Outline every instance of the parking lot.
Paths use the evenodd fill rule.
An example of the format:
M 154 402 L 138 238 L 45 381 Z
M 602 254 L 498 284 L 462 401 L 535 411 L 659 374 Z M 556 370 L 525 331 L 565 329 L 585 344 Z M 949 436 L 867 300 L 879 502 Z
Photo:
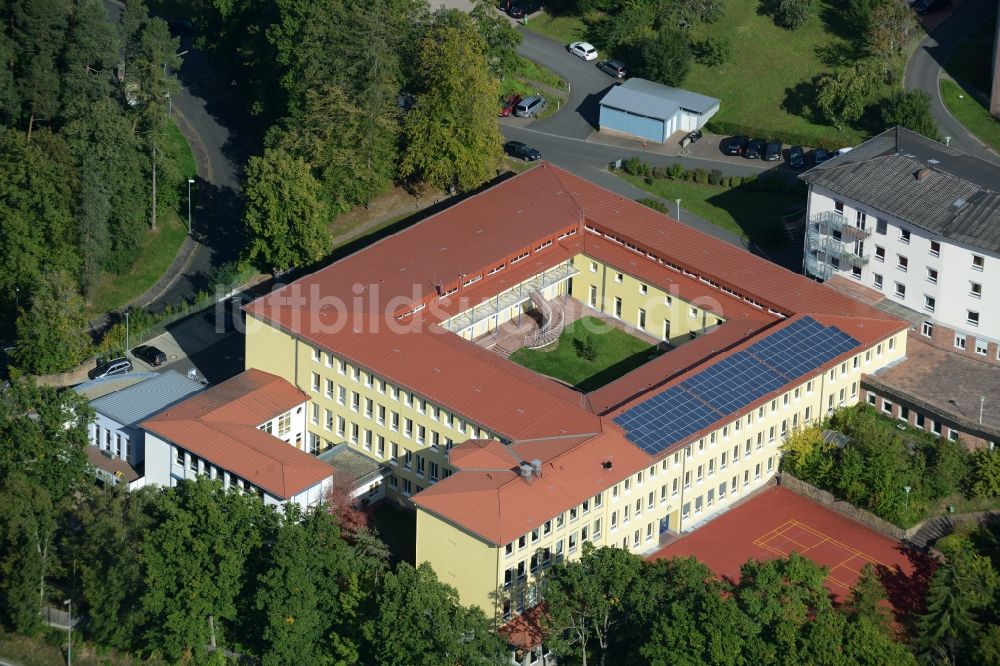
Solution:
M 244 336 L 241 330 L 226 332 L 205 320 L 205 312 L 200 312 L 170 326 L 166 332 L 142 343 L 157 348 L 166 353 L 167 361 L 158 367 L 153 367 L 129 354 L 135 370 L 163 372 L 169 369 L 185 374 L 194 369 L 199 378 L 207 379 L 210 383 L 218 383 L 244 370 Z

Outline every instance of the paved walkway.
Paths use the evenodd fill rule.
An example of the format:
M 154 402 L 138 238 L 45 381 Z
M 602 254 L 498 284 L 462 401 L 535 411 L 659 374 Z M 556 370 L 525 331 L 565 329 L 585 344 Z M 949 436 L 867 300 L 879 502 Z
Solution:
M 906 67 L 904 85 L 907 90 L 924 90 L 931 98 L 931 110 L 942 136 L 950 138 L 949 145 L 961 151 L 995 163 L 1000 163 L 1000 155 L 993 151 L 971 133 L 948 111 L 940 97 L 939 82 L 943 64 L 956 45 L 972 30 L 984 21 L 996 7 L 996 0 L 961 0 L 949 15 L 941 13 L 928 17 L 923 22 L 930 32 L 913 53 Z

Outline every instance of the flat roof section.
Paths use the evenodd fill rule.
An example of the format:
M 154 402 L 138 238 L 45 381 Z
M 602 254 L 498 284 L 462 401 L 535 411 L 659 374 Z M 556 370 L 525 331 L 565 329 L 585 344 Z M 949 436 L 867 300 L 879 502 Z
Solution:
M 992 434 L 993 441 L 1000 441 L 1000 367 L 959 354 L 946 351 L 929 344 L 910 334 L 908 341 L 906 362 L 885 368 L 864 378 L 861 383 L 877 387 L 883 385 L 899 396 L 927 406 L 945 416 L 949 416 L 960 425 Z M 982 405 L 982 423 L 979 417 Z

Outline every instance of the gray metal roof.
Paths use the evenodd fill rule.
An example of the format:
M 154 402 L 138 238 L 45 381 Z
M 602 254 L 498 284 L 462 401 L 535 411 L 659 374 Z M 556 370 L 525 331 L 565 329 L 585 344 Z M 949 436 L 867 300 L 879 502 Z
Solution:
M 194 394 L 204 390 L 206 386 L 173 370 L 167 371 L 128 387 L 93 400 L 91 404 L 95 411 L 124 425 L 133 425 Z
M 358 482 L 382 470 L 384 466 L 361 453 L 349 448 L 348 444 L 341 443 L 319 454 L 318 459 L 338 470 L 342 471 L 354 482 Z
M 907 223 L 961 243 L 993 252 L 1000 252 L 1000 166 L 959 152 L 900 127 L 897 141 L 897 130 L 888 130 L 850 151 L 801 175 L 804 180 L 893 216 Z M 918 180 L 917 173 L 926 170 L 923 178 Z
M 624 83 L 613 87 L 602 99 L 600 104 L 644 116 L 664 120 L 672 118 L 678 108 L 700 114 L 706 113 L 720 104 L 718 99 L 681 89 L 671 87 L 639 78 L 630 78 Z

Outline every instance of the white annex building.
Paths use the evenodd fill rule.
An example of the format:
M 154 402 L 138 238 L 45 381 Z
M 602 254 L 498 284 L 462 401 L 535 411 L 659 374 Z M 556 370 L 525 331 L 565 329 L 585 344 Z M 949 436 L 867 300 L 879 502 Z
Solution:
M 804 255 L 804 273 L 821 281 L 837 276 L 853 281 L 922 316 L 909 318 L 916 321 L 920 335 L 937 346 L 994 363 L 1000 362 L 1000 166 L 962 153 L 903 128 L 889 129 L 854 149 L 801 175 L 809 185 L 808 218 Z

